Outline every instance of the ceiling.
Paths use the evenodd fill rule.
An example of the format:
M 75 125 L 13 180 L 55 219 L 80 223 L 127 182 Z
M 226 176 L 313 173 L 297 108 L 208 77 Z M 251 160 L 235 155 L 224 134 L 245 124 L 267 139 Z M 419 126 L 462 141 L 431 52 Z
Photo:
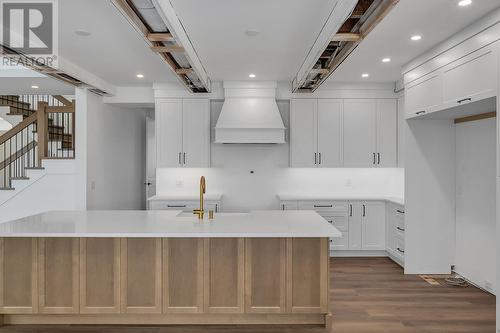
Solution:
M 72 95 L 74 94 L 74 88 L 73 86 L 23 67 L 19 66 L 20 67 L 8 68 L 0 67 L 0 91 L 2 95 L 16 94 L 14 95 L 23 94 L 39 94 Z M 38 89 L 33 89 L 32 86 L 38 86 Z
M 458 0 L 401 0 L 398 4 L 371 33 L 367 36 L 349 57 L 330 77 L 328 81 L 341 82 L 354 82 L 358 81 L 369 82 L 392 82 L 398 80 L 401 76 L 401 67 L 411 60 L 498 7 L 500 6 L 499 0 L 474 0 L 470 6 L 464 7 L 457 6 Z M 410 36 L 420 34 L 423 38 L 417 42 L 411 41 Z M 392 58 L 390 63 L 384 63 L 380 60 L 386 57 Z M 361 78 L 361 73 L 369 73 L 369 78 Z
M 331 0 L 218 0 L 170 0 L 188 35 L 202 63 L 213 81 L 228 80 L 247 80 L 250 73 L 255 74 L 257 80 L 291 81 L 302 63 L 336 2 Z M 249 37 L 244 32 L 249 29 L 254 29 L 260 32 L 257 36 Z
M 168 66 L 162 61 L 158 55 L 150 51 L 142 37 L 138 34 L 109 0 L 66 0 L 59 2 L 59 53 L 63 58 L 67 59 L 88 71 L 117 86 L 133 86 L 150 85 L 154 82 L 164 83 L 169 82 L 177 82 L 177 78 L 172 73 Z M 90 36 L 80 36 L 74 33 L 77 29 L 92 33 Z M 143 74 L 145 78 L 139 79 L 135 76 L 139 73 Z

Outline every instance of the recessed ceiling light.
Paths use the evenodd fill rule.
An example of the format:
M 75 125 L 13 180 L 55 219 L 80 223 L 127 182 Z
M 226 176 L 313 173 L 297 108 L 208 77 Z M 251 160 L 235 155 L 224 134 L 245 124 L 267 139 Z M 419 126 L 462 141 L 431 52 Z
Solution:
M 249 74 L 249 76 L 248 74 L 249 78 L 254 78 L 257 76 L 254 74 Z
M 360 76 L 362 76 L 362 78 L 366 78 L 370 76 L 369 75 L 368 73 L 364 73 Z
M 32 85 L 31 88 L 33 89 L 37 89 L 40 87 L 37 85 Z
M 472 4 L 472 0 L 462 0 L 458 2 L 458 6 L 463 7 L 467 6 L 471 4 Z
M 253 37 L 258 35 L 261 33 L 258 30 L 254 29 L 249 29 L 245 31 L 245 35 L 250 36 L 248 37 Z
M 91 35 L 91 32 L 83 29 L 78 29 L 73 32 L 76 34 L 76 35 L 86 37 Z
M 420 35 L 413 35 L 412 37 L 411 35 L 411 40 L 414 41 L 418 41 L 422 39 L 422 36 Z
M 143 74 L 137 74 L 136 77 L 141 79 L 145 77 L 144 76 Z
M 384 58 L 383 57 L 382 62 L 387 63 L 391 61 L 391 58 L 390 58 L 386 57 L 388 58 Z

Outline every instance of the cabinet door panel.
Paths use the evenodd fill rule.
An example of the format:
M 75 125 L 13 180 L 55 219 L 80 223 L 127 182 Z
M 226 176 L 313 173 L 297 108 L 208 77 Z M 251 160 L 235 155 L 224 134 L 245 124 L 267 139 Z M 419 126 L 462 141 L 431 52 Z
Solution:
M 184 99 L 182 103 L 183 115 L 183 132 L 182 136 L 183 146 L 183 155 L 182 157 L 183 165 L 189 167 L 209 167 L 210 136 L 209 129 L 210 126 L 209 121 L 209 102 L 205 99 Z
M 491 49 L 478 51 L 449 65 L 444 71 L 444 102 L 454 106 L 463 103 L 465 98 L 472 98 L 469 102 L 497 95 L 497 69 L 496 58 L 497 53 Z
M 348 241 L 350 250 L 360 250 L 362 247 L 362 202 L 349 202 L 349 215 L 348 219 L 349 227 L 349 239 Z
M 244 238 L 210 238 L 205 240 L 204 249 L 204 256 L 205 254 L 204 293 L 205 311 L 211 313 L 240 313 L 244 312 Z
M 121 242 L 121 307 L 122 313 L 161 313 L 161 239 L 157 238 L 122 238 Z
M 344 167 L 366 167 L 375 166 L 376 140 L 376 100 L 344 100 Z
M 17 314 L 24 313 L 29 314 L 38 312 L 37 287 L 37 242 L 36 238 L 0 238 L 0 313 L 8 313 Z
M 288 238 L 287 243 L 287 312 L 298 313 L 326 313 L 328 306 L 328 276 L 329 238 Z
M 39 259 L 39 309 L 40 313 L 50 313 L 54 314 L 75 313 L 79 312 L 79 238 L 39 238 Z
M 364 205 L 362 221 L 362 250 L 385 250 L 385 203 L 383 202 L 364 202 L 363 205 Z
M 80 313 L 120 313 L 120 238 L 80 238 Z
M 164 269 L 163 274 L 164 284 L 163 300 L 164 308 L 164 312 L 169 313 L 203 313 L 203 248 L 204 240 L 201 238 L 169 238 L 163 240 L 163 261 Z
M 377 167 L 397 167 L 397 100 L 393 99 L 386 99 L 384 100 L 377 100 Z
M 245 294 L 246 312 L 251 313 L 277 313 L 285 311 L 286 297 L 286 238 L 247 238 L 245 241 L 245 272 L 246 276 L 245 283 Z
M 317 125 L 317 135 L 318 141 L 317 145 L 318 155 L 318 167 L 337 167 L 342 166 L 343 162 L 343 100 L 318 100 Z
M 290 133 L 290 143 L 291 167 L 316 167 L 315 153 L 317 155 L 317 121 L 316 117 L 317 113 L 317 99 L 298 99 L 291 102 L 290 123 L 291 128 Z
M 414 116 L 418 113 L 432 112 L 443 103 L 443 76 L 439 73 L 431 73 L 408 84 L 405 88 L 405 107 L 407 116 Z
M 169 100 L 161 100 L 157 102 L 155 115 L 156 129 L 157 163 L 158 167 L 182 167 L 182 139 L 182 99 L 171 99 Z

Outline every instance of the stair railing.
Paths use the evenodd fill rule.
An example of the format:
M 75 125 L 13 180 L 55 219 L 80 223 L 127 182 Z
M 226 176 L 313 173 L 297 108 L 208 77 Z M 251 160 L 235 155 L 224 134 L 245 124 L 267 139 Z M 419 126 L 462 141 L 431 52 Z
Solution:
M 37 105 L 37 110 L 7 132 L 0 136 L 0 189 L 11 189 L 11 180 L 26 178 L 26 170 L 32 168 L 40 168 L 42 159 L 69 159 L 74 158 L 75 146 L 75 106 L 74 102 L 64 103 L 69 105 L 50 106 L 48 102 L 43 101 L 39 101 Z

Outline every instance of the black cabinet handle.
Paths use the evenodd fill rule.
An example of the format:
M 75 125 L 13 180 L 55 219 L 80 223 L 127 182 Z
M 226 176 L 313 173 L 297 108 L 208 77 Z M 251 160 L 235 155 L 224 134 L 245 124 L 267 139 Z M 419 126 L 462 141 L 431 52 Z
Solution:
M 397 209 L 399 210 L 395 210 L 399 213 L 404 214 L 405 212 L 401 210 Z
M 353 214 L 353 209 L 352 204 L 349 204 L 349 216 L 351 216 L 352 218 Z
M 314 153 L 314 164 L 317 165 L 317 153 Z
M 186 165 L 186 159 L 187 161 L 186 157 L 186 153 L 184 151 L 183 156 L 183 164 Z
M 398 230 L 404 232 L 405 230 L 405 229 L 398 227 L 395 228 Z
M 283 203 L 282 205 L 282 209 L 284 212 L 285 208 L 285 205 Z
M 373 163 L 375 166 L 376 162 L 376 153 L 373 153 Z
M 426 112 L 424 109 L 423 111 L 419 111 L 415 113 L 417 115 L 426 113 Z
M 321 152 L 317 155 L 319 155 L 319 163 L 317 164 L 321 165 L 322 161 L 322 153 Z
M 378 159 L 377 164 L 380 165 L 380 159 L 381 161 L 380 154 L 381 153 L 377 153 L 377 157 Z
M 404 254 L 406 252 L 403 250 L 401 250 L 398 246 L 397 250 L 402 253 Z
M 460 104 L 464 102 L 469 101 L 469 102 L 473 100 L 470 98 L 463 98 L 465 99 L 458 100 L 457 103 Z
M 168 208 L 184 208 L 187 206 L 185 205 L 167 205 Z
M 331 208 L 334 206 L 332 205 L 314 205 L 315 208 Z
M 363 203 L 362 208 L 363 206 L 363 217 L 367 216 L 366 215 L 366 207 Z
M 179 165 L 182 165 L 181 156 L 181 152 L 179 152 L 178 155 L 178 161 Z
M 215 212 L 218 212 L 218 204 L 215 204 Z

